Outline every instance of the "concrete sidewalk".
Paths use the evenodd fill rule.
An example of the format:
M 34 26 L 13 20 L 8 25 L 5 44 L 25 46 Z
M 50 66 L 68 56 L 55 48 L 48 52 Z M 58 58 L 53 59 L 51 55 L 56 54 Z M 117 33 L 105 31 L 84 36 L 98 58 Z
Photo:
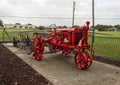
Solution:
M 120 85 L 120 68 L 118 67 L 117 67 L 103 63 L 95 61 L 93 61 L 93 63 L 91 67 L 89 69 L 85 70 L 78 70 L 75 66 L 74 62 L 74 58 L 73 56 L 67 57 L 63 57 L 61 53 L 48 54 L 44 54 L 42 61 L 37 61 L 32 58 L 32 55 L 27 55 L 24 50 L 19 49 L 14 47 L 10 45 L 4 45 L 13 52 L 20 58 L 28 64 L 39 73 L 49 80 L 50 81 L 55 85 Z

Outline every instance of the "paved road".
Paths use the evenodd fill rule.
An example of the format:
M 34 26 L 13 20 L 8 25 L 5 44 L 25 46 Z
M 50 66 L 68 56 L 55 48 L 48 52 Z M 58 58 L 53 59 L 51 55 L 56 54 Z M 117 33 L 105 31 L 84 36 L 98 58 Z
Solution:
M 17 48 L 15 48 L 11 46 L 5 45 L 20 58 L 27 63 L 39 73 L 49 80 L 55 85 L 120 85 L 120 68 L 118 67 L 117 67 L 103 63 L 95 61 L 93 61 L 93 64 L 89 69 L 85 70 L 80 70 L 76 69 L 75 64 L 74 66 L 73 56 L 68 57 L 64 57 L 59 53 L 49 54 L 45 54 L 43 59 L 41 60 L 43 61 L 35 61 L 32 57 L 31 55 L 27 55 L 24 51 Z

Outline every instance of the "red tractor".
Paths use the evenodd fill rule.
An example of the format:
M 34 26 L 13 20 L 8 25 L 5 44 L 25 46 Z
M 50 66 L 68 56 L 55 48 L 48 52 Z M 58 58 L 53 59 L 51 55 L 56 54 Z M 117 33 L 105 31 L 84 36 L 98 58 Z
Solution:
M 90 67 L 92 63 L 92 56 L 89 52 L 93 50 L 91 48 L 89 44 L 88 46 L 88 34 L 89 26 L 90 22 L 86 22 L 86 25 L 82 26 L 83 27 L 67 28 L 57 28 L 57 27 L 52 30 L 46 30 L 45 33 L 50 35 L 50 38 L 46 39 L 43 40 L 41 35 L 36 34 L 33 38 L 33 50 L 34 52 L 33 57 L 37 60 L 42 60 L 40 59 L 44 56 L 43 55 L 45 48 L 44 49 L 46 42 L 49 47 L 50 52 L 54 52 L 53 53 L 57 52 L 62 51 L 62 54 L 65 56 L 69 56 L 69 54 L 73 53 L 75 51 L 76 53 L 74 57 L 74 59 L 76 66 L 80 69 L 85 69 Z

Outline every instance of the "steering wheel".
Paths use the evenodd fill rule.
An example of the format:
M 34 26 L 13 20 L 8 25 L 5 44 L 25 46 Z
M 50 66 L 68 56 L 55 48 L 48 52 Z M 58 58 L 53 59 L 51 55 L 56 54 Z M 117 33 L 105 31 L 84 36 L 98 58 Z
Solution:
M 57 28 L 58 27 L 54 24 L 52 24 L 49 26 L 50 30 L 53 30 L 53 28 Z

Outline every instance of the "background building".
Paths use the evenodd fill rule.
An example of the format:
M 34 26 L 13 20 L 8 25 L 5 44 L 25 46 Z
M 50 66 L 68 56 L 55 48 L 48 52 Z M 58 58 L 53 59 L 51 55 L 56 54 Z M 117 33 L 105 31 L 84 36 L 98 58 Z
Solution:
M 14 23 L 16 24 L 4 24 L 4 28 L 10 29 L 14 29 L 12 28 L 17 29 L 35 29 L 37 26 L 31 24 L 27 24 L 23 25 L 19 23 Z

